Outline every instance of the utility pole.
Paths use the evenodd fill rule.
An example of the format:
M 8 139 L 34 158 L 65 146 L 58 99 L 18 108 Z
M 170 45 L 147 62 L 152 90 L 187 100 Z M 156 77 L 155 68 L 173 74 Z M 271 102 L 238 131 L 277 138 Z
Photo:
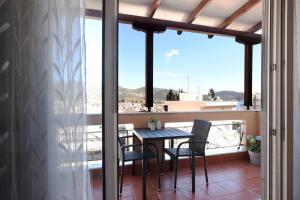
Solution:
M 198 91 L 197 100 L 200 101 L 200 87 L 198 85 Z

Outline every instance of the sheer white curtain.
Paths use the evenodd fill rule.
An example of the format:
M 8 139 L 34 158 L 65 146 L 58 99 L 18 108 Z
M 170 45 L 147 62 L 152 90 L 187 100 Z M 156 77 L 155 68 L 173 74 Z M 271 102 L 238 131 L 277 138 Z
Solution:
M 86 109 L 84 37 L 84 0 L 0 0 L 0 199 L 34 200 L 51 199 L 81 200 L 90 199 L 90 191 L 89 174 L 86 161 Z

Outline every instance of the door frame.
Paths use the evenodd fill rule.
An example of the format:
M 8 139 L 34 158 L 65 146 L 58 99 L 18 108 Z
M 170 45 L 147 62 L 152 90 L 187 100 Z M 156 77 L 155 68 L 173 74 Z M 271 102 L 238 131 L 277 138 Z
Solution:
M 294 1 L 286 0 L 264 0 L 263 24 L 262 73 L 262 102 L 263 107 L 262 112 L 262 127 L 263 139 L 262 172 L 264 179 L 262 198 L 267 200 L 272 199 L 288 200 L 293 198 L 293 107 L 293 31 L 294 15 L 293 5 Z
M 117 142 L 118 120 L 118 0 L 103 0 L 102 13 L 103 26 L 102 27 L 102 65 L 103 69 L 102 78 L 102 111 L 103 111 L 102 115 L 103 159 L 103 170 L 104 174 L 103 179 L 103 199 L 109 200 L 118 199 L 118 161 L 117 159 L 118 155 Z
M 293 191 L 293 154 L 292 156 L 293 148 L 293 112 L 292 108 L 293 98 L 293 79 L 293 36 L 293 5 L 294 1 L 284 0 L 263 0 L 263 11 L 262 58 L 262 111 L 261 130 L 263 138 L 262 149 L 262 166 L 263 188 L 262 198 L 266 200 L 271 199 L 292 199 Z M 117 142 L 118 112 L 117 101 L 118 87 L 118 0 L 103 0 L 103 78 L 103 113 L 102 117 L 103 131 L 103 156 L 104 186 L 103 199 L 118 199 L 118 181 Z M 115 159 L 105 159 L 107 158 L 117 158 Z

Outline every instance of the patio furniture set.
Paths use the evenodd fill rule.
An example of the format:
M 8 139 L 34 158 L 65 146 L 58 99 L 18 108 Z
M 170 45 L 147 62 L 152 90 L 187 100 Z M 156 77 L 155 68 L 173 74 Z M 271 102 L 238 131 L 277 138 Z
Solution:
M 152 130 L 144 128 L 139 128 L 133 129 L 133 135 L 118 136 L 119 152 L 119 158 L 122 164 L 120 184 L 120 195 L 122 194 L 122 190 L 124 171 L 125 162 L 132 162 L 132 172 L 135 173 L 135 161 L 142 161 L 142 185 L 143 199 L 146 199 L 146 182 L 149 159 L 155 159 L 156 163 L 158 187 L 159 192 L 161 187 L 160 181 L 161 169 L 163 168 L 164 158 L 164 152 L 171 157 L 171 166 L 175 160 L 174 181 L 174 192 L 176 192 L 178 167 L 178 161 L 180 157 L 185 157 L 189 158 L 192 177 L 192 192 L 195 192 L 195 157 L 203 157 L 206 182 L 208 185 L 208 179 L 205 152 L 205 147 L 207 143 L 207 139 L 211 125 L 211 122 L 200 120 L 195 120 L 193 126 L 191 133 L 175 128 L 164 128 L 157 130 Z M 166 149 L 164 146 L 164 140 L 184 139 L 182 138 L 186 138 L 189 140 L 179 143 L 178 148 L 171 147 Z M 127 144 L 128 138 L 137 137 L 142 143 Z

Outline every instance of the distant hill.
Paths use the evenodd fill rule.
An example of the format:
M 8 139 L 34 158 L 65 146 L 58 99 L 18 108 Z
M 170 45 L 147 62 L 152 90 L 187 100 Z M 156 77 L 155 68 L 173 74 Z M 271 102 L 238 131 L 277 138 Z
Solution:
M 144 100 L 145 92 L 145 87 L 143 87 L 135 89 L 130 89 L 119 86 L 119 100 L 125 99 L 124 100 L 132 99 L 137 100 L 139 101 Z M 216 96 L 218 96 L 225 101 L 230 101 L 234 100 L 238 101 L 242 101 L 244 96 L 243 93 L 239 92 L 231 91 L 218 91 L 220 92 L 216 92 Z M 155 101 L 156 100 L 165 100 L 166 98 L 166 96 L 169 91 L 169 89 L 158 88 L 154 88 L 153 93 Z M 209 100 L 208 97 L 208 95 L 203 95 L 203 100 Z M 177 92 L 179 91 L 175 90 L 173 91 Z
M 140 100 L 144 100 L 145 92 L 145 87 L 143 87 L 135 89 L 130 89 L 119 86 L 119 100 L 126 99 L 124 100 L 133 99 L 140 101 Z M 169 89 L 157 88 L 153 88 L 153 95 L 155 100 L 165 100 L 166 98 L 166 96 L 169 91 Z
M 243 101 L 244 95 L 245 94 L 241 92 L 229 91 L 218 91 L 220 92 L 216 92 L 216 96 L 221 98 L 222 100 L 227 101 Z M 203 100 L 209 100 L 208 95 L 203 95 Z

